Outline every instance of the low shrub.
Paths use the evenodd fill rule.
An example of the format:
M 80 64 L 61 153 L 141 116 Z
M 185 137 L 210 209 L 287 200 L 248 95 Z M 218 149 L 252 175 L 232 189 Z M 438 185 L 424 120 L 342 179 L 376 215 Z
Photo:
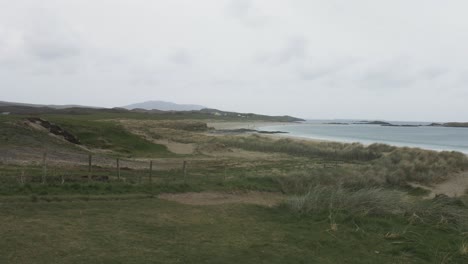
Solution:
M 365 147 L 364 145 L 357 143 L 348 144 L 335 142 L 316 142 L 295 140 L 286 138 L 284 139 L 275 140 L 257 135 L 252 135 L 247 137 L 224 137 L 216 138 L 215 140 L 228 146 L 238 148 L 255 151 L 268 152 L 274 152 L 283 153 L 295 156 L 312 157 L 317 157 L 326 159 L 358 161 L 367 161 L 379 158 L 382 154 L 375 151 L 371 148 Z
M 348 188 L 357 189 L 369 187 L 398 186 L 405 186 L 411 182 L 415 182 L 425 184 L 431 184 L 441 182 L 448 179 L 453 175 L 455 175 L 468 169 L 468 158 L 464 154 L 457 152 L 439 152 L 414 148 L 400 148 L 371 145 L 375 149 L 393 150 L 391 152 L 381 153 L 381 157 L 365 163 L 349 164 L 331 168 L 317 168 L 301 171 L 289 172 L 285 177 L 277 177 L 279 183 L 285 193 L 303 193 L 307 192 L 309 188 L 319 184 L 323 185 L 338 184 Z
M 369 188 L 352 191 L 339 186 L 319 186 L 313 187 L 306 195 L 295 196 L 289 199 L 287 203 L 290 208 L 295 212 L 303 214 L 323 212 L 323 211 L 346 212 L 356 215 L 374 215 L 397 214 L 404 214 L 407 205 L 402 198 L 404 193 L 398 191 L 386 190 L 379 188 Z
M 468 167 L 468 160 L 465 154 L 452 151 L 453 152 L 444 151 L 440 152 L 425 150 L 414 148 L 396 148 L 396 149 L 376 160 L 372 164 L 368 166 L 364 172 L 365 174 L 380 178 L 389 184 L 396 185 L 406 184 L 408 182 L 413 182 L 428 183 L 439 182 L 448 179 L 450 175 L 466 170 Z
M 312 187 L 309 192 L 303 195 L 294 196 L 286 201 L 286 206 L 292 211 L 303 215 L 324 213 L 335 214 L 341 213 L 350 215 L 354 217 L 361 216 L 382 216 L 389 215 L 406 217 L 410 223 L 417 223 L 455 227 L 465 231 L 468 230 L 468 208 L 466 203 L 460 199 L 443 196 L 437 197 L 431 200 L 409 199 L 404 193 L 400 191 L 377 188 L 368 188 L 357 190 L 352 190 L 338 186 L 319 186 Z

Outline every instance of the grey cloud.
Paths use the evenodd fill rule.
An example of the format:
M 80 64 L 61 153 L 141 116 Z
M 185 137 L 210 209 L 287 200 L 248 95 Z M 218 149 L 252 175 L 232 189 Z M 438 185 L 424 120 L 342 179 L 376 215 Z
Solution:
M 227 5 L 226 9 L 228 15 L 236 19 L 246 26 L 253 27 L 261 27 L 267 25 L 270 18 L 260 13 L 262 11 L 255 7 L 255 0 L 230 0 Z
M 263 63 L 276 64 L 285 64 L 291 62 L 295 60 L 299 60 L 301 61 L 308 60 L 307 48 L 308 42 L 306 38 L 300 37 L 295 37 L 287 40 L 284 46 L 274 52 L 257 54 L 254 59 L 255 62 Z
M 22 33 L 17 30 L 6 28 L 2 28 L 2 25 L 0 23 L 0 68 L 7 70 L 13 70 L 17 68 L 20 64 L 29 62 L 27 56 L 24 46 L 25 45 Z
M 255 56 L 254 61 L 258 63 L 274 66 L 272 67 L 280 66 L 291 72 L 301 80 L 306 81 L 313 81 L 327 77 L 336 77 L 339 72 L 351 68 L 358 63 L 362 59 L 350 56 L 334 58 L 336 57 L 324 57 L 323 54 L 312 54 L 313 52 L 310 48 L 310 43 L 308 39 L 302 36 L 288 38 L 282 47 L 276 51 L 265 54 L 265 53 Z
M 142 87 L 140 86 L 155 88 L 161 84 L 161 83 L 158 79 L 154 78 L 153 79 L 145 78 L 136 78 L 129 80 L 129 82 L 128 83 L 133 86 L 137 86 Z
M 170 62 L 181 65 L 184 65 L 191 64 L 192 60 L 192 58 L 190 54 L 186 51 L 184 50 L 177 50 L 176 52 L 172 53 L 169 57 Z
M 52 75 L 56 76 L 73 74 L 78 71 L 83 60 L 81 55 L 85 45 L 83 43 L 76 32 L 64 22 L 59 19 L 53 13 L 44 17 L 33 14 L 29 20 L 14 26 L 5 22 L 0 19 L 0 37 L 3 39 L 0 42 L 0 67 L 7 71 L 31 75 L 44 76 Z
M 31 54 L 44 61 L 55 60 L 72 57 L 80 55 L 80 49 L 76 46 L 72 44 L 68 43 L 48 42 L 41 42 L 43 43 L 36 42 L 29 46 L 29 50 Z
M 278 63 L 287 63 L 295 59 L 307 59 L 307 48 L 308 42 L 305 38 L 299 37 L 295 38 L 292 38 L 287 45 L 278 55 L 277 59 Z
M 411 88 L 419 83 L 434 84 L 450 72 L 449 68 L 444 68 L 444 65 L 436 66 L 422 64 L 408 57 L 402 57 L 387 61 L 382 61 L 376 64 L 367 65 L 366 67 L 359 75 L 358 83 L 364 88 L 394 91 L 400 89 L 407 89 Z
M 466 108 L 468 56 L 465 30 L 468 20 L 464 12 L 468 4 L 462 1 L 445 1 L 443 9 L 437 1 L 416 0 L 412 1 L 396 0 L 384 4 L 373 1 L 357 1 L 319 0 L 315 1 L 247 0 L 165 1 L 141 1 L 121 0 L 109 7 L 108 1 L 91 1 L 22 0 L 5 2 L 0 10 L 0 89 L 3 100 L 43 103 L 71 103 L 89 105 L 113 106 L 151 99 L 200 104 L 228 110 L 258 112 L 268 114 L 292 114 L 304 117 L 317 118 L 332 115 L 366 119 L 370 115 L 385 119 L 407 119 L 410 110 L 413 118 L 428 120 L 435 116 L 447 119 L 466 118 L 466 114 L 454 110 Z M 380 104 L 382 97 L 399 103 L 401 112 L 394 112 L 394 103 Z M 446 109 L 430 111 L 431 104 L 442 104 L 447 101 Z M 417 98 L 421 110 L 414 110 L 413 98 Z M 425 9 L 424 14 L 419 11 L 422 4 Z
M 37 25 L 36 25 L 29 31 L 25 35 L 25 43 L 27 43 L 27 50 L 34 56 L 41 60 L 46 61 L 72 57 L 80 55 L 82 47 L 81 46 L 82 44 L 80 40 L 72 30 L 61 25 L 56 25 L 56 23 L 50 22 L 49 23 L 43 22 Z
M 253 5 L 252 0 L 231 0 L 228 5 L 227 7 L 228 13 L 235 17 L 240 18 L 246 18 L 253 9 Z
M 309 81 L 316 80 L 321 78 L 326 77 L 335 73 L 341 69 L 341 67 L 337 67 L 333 68 L 322 68 L 311 70 L 302 70 L 298 72 L 299 76 L 302 80 Z
M 420 90 L 423 86 L 434 87 L 441 81 L 446 83 L 443 79 L 450 71 L 441 67 L 435 67 L 424 65 L 420 65 L 419 63 L 408 58 L 397 58 L 392 60 L 383 60 L 375 61 L 362 59 L 350 60 L 346 63 L 340 64 L 335 64 L 336 67 L 326 68 L 312 72 L 311 80 L 314 81 L 320 78 L 326 79 L 329 84 L 334 87 L 341 87 L 357 91 L 358 90 L 366 91 L 372 93 L 394 93 L 392 94 L 404 93 L 410 90 Z M 309 77 L 309 75 L 304 75 L 304 77 Z
M 404 87 L 407 87 L 416 81 L 413 76 L 409 76 L 406 72 L 395 69 L 391 71 L 385 70 L 375 70 L 371 72 L 365 73 L 358 81 L 358 85 L 362 88 L 382 90 L 389 90 L 400 89 Z
M 421 71 L 421 76 L 425 78 L 426 79 L 431 80 L 436 79 L 448 73 L 449 73 L 449 71 L 448 69 L 444 69 L 440 67 L 431 67 Z
M 313 81 L 322 78 L 341 78 L 340 73 L 344 71 L 349 70 L 355 67 L 360 63 L 362 59 L 351 57 L 346 57 L 344 58 L 334 59 L 330 59 L 327 61 L 322 61 L 317 58 L 310 58 L 310 63 L 307 63 L 298 69 L 298 73 L 300 78 L 305 81 Z

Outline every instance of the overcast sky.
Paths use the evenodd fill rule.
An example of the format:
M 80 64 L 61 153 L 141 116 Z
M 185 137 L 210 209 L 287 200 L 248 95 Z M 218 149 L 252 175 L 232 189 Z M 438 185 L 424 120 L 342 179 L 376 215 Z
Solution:
M 270 114 L 287 114 L 307 118 L 342 118 L 435 121 L 468 121 L 468 0 L 177 0 L 0 0 L 0 100 L 47 104 L 76 104 L 111 107 L 149 100 L 162 100 L 203 105 L 224 110 Z

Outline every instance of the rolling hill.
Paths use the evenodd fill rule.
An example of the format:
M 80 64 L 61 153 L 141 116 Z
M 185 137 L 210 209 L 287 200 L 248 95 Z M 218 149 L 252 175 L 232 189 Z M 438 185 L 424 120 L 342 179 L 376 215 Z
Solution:
M 206 107 L 200 105 L 186 104 L 178 104 L 170 102 L 160 101 L 145 101 L 147 102 L 136 103 L 121 107 L 129 110 L 136 109 L 155 110 L 153 109 L 164 111 L 191 111 L 195 110 L 197 111 L 206 108 Z

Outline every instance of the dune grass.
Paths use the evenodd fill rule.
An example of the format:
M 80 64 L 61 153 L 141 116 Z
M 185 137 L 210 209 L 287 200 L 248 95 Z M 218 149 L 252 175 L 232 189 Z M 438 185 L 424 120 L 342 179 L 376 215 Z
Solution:
M 286 205 L 294 212 L 305 214 L 322 213 L 327 212 L 331 215 L 343 213 L 354 217 L 371 216 L 387 216 L 391 215 L 395 216 L 406 217 L 409 222 L 419 222 L 427 224 L 436 225 L 440 228 L 452 228 L 464 232 L 468 231 L 468 205 L 462 199 L 445 197 L 437 197 L 431 200 L 423 200 L 416 198 L 411 199 L 407 197 L 405 193 L 401 191 L 377 188 L 368 188 L 356 190 L 347 189 L 340 186 L 320 186 L 319 185 L 310 189 L 306 194 L 291 197 Z
M 23 146 L 41 148 L 47 148 L 68 149 L 79 150 L 75 147 L 73 145 L 57 139 L 48 135 L 47 133 L 40 131 L 36 131 L 29 127 L 23 124 L 24 119 L 13 116 L 0 116 L 0 147 L 16 147 Z
M 67 201 L 0 203 L 0 233 L 1 263 L 50 263 L 152 263 L 429 263 L 441 263 L 444 259 L 451 263 L 462 263 L 468 259 L 459 251 L 464 241 L 455 232 L 442 229 L 428 229 L 427 225 L 418 223 L 408 225 L 407 220 L 397 217 L 378 218 L 369 216 L 350 218 L 344 214 L 336 218 L 338 228 L 331 230 L 327 213 L 304 217 L 286 213 L 284 208 L 269 208 L 251 205 L 188 206 L 156 199 L 139 199 L 113 200 Z
M 397 184 L 414 181 L 412 182 L 430 183 L 439 182 L 447 179 L 451 174 L 460 172 L 468 169 L 468 160 L 466 155 L 462 153 L 453 151 L 444 151 L 440 152 L 425 150 L 414 148 L 397 148 L 370 165 L 365 173 L 370 174 L 377 178 L 379 177 L 392 184 Z
M 339 160 L 360 161 L 369 161 L 379 158 L 382 154 L 376 151 L 372 148 L 367 148 L 358 143 L 347 144 L 335 142 L 315 142 L 294 140 L 285 138 L 286 139 L 273 140 L 273 139 L 256 135 L 252 135 L 247 137 L 227 137 L 217 138 L 218 141 L 227 145 L 233 147 L 256 151 L 267 152 L 274 152 L 283 153 L 295 156 L 310 157 L 316 157 Z
M 432 183 L 445 180 L 451 175 L 468 169 L 468 157 L 462 153 L 453 151 L 445 151 L 439 152 L 414 148 L 399 148 L 381 144 L 373 144 L 366 146 L 356 143 L 349 144 L 332 142 L 322 142 L 300 141 L 289 139 L 275 139 L 254 135 L 246 137 L 224 137 L 217 140 L 229 146 L 255 151 L 284 153 L 293 156 L 312 158 L 317 158 L 348 163 L 355 163 L 362 166 L 347 167 L 345 171 L 337 173 L 345 182 L 354 179 L 364 180 L 370 184 L 381 185 L 385 184 L 396 185 L 404 185 L 409 182 Z M 317 174 L 315 170 L 309 174 Z
M 55 117 L 47 120 L 53 122 L 74 135 L 81 141 L 82 145 L 92 149 L 100 149 L 115 152 L 116 155 L 143 157 L 175 157 L 178 155 L 169 152 L 166 146 L 151 142 L 137 135 L 130 133 L 118 123 L 99 120 L 83 120 L 74 118 Z M 25 117 L 14 116 L 7 119 L 4 118 L 0 120 L 0 146 L 7 146 L 16 147 L 20 146 L 37 147 L 47 149 L 69 149 L 77 151 L 83 151 L 74 145 L 53 137 L 42 131 L 38 131 L 24 124 Z
M 168 151 L 166 146 L 153 143 L 129 132 L 120 125 L 118 123 L 105 121 L 87 121 L 80 120 L 55 118 L 51 120 L 79 138 L 83 145 L 88 146 L 93 148 L 109 150 L 128 155 L 139 156 L 147 156 L 160 157 L 175 156 Z
M 225 147 L 282 154 L 278 159 L 223 159 L 203 157 L 189 165 L 187 176 L 180 167 L 154 171 L 150 180 L 147 168 L 135 166 L 123 169 L 121 178 L 117 178 L 113 165 L 93 166 L 93 176 L 104 181 L 88 181 L 86 164 L 69 165 L 49 164 L 47 182 L 41 183 L 42 169 L 40 164 L 20 165 L 0 162 L 0 250 L 0 263 L 54 263 L 57 259 L 61 263 L 293 263 L 466 263 L 468 259 L 466 252 L 467 212 L 468 196 L 453 198 L 442 197 L 425 201 L 411 192 L 421 195 L 419 190 L 409 189 L 407 182 L 436 183 L 468 168 L 466 155 L 455 152 L 437 152 L 406 148 L 397 148 L 381 144 L 369 145 L 295 141 L 288 139 L 276 140 L 261 136 L 233 137 L 212 137 L 193 132 L 206 129 L 201 122 L 170 121 L 161 126 L 162 122 L 150 122 L 153 127 L 147 127 L 149 135 L 165 137 L 168 133 L 178 140 L 196 143 L 221 144 Z M 74 134 L 87 146 L 97 149 L 111 151 L 112 155 L 148 157 L 183 157 L 170 154 L 166 149 L 132 132 L 121 122 L 104 121 L 111 114 L 92 118 L 49 115 L 47 119 L 60 125 Z M 157 199 L 158 193 L 174 193 L 212 191 L 219 192 L 245 192 L 253 190 L 279 192 L 292 196 L 288 202 L 272 208 L 239 204 L 208 206 L 189 206 Z M 21 125 L 14 126 L 18 120 L 10 117 L 0 129 L 1 144 L 19 145 L 27 140 L 44 145 L 52 145 L 61 148 L 60 142 L 44 133 L 33 133 Z

